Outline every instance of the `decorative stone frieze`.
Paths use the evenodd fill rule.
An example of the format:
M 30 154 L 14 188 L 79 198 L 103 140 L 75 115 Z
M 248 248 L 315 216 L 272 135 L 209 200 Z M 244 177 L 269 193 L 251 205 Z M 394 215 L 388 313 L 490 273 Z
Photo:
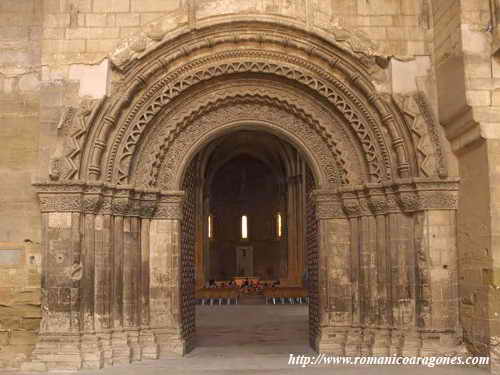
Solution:
M 459 180 L 451 178 L 445 180 L 427 179 L 418 179 L 414 179 L 397 181 L 391 184 L 369 184 L 362 186 L 345 186 L 331 192 L 332 195 L 338 195 L 342 203 L 344 211 L 348 217 L 353 217 L 367 215 L 377 215 L 386 214 L 392 212 L 403 212 L 408 213 L 426 210 L 456 210 L 458 206 L 458 186 Z
M 335 191 L 327 190 L 316 190 L 312 192 L 312 197 L 315 203 L 316 209 L 316 215 L 318 219 L 322 220 L 322 219 L 345 218 L 345 214 L 342 208 L 342 203 Z
M 116 186 L 100 183 L 87 183 L 76 181 L 56 181 L 58 182 L 35 183 L 34 185 L 38 193 L 41 211 L 46 213 L 53 212 L 78 212 L 82 213 L 140 217 L 147 218 L 155 217 L 160 218 L 181 218 L 180 212 L 182 203 L 182 192 L 161 192 L 155 189 L 136 189 L 132 187 Z

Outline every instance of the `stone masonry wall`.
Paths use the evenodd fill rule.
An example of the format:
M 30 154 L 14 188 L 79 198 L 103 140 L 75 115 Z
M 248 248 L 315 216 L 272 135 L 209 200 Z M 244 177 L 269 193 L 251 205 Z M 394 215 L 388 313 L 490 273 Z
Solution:
M 500 267 L 497 230 L 499 219 L 496 200 L 498 188 L 498 141 L 500 137 L 499 105 L 500 91 L 500 63 L 497 56 L 498 40 L 498 1 L 480 0 L 432 1 L 434 25 L 434 64 L 436 77 L 439 120 L 444 127 L 452 148 L 457 155 L 461 178 L 459 207 L 457 221 L 458 232 L 457 236 L 458 250 L 460 316 L 466 343 L 473 353 L 492 354 L 492 369 L 498 371 L 497 364 L 499 356 L 498 349 L 500 331 L 498 286 L 500 281 Z
M 28 0 L 0 1 L 0 138 L 2 142 L 0 149 L 0 345 L 0 368 L 17 368 L 21 362 L 29 358 L 35 342 L 40 319 L 40 214 L 35 202 L 36 198 L 31 186 L 31 179 L 37 168 L 39 128 L 39 92 L 41 47 L 40 43 L 42 24 L 41 2 Z

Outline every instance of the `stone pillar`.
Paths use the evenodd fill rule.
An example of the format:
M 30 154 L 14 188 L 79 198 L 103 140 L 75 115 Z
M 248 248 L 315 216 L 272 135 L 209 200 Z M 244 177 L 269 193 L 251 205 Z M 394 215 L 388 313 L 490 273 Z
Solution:
M 409 245 L 406 259 L 409 284 L 408 294 L 415 297 L 414 307 L 409 305 L 405 313 L 414 312 L 414 319 L 402 317 L 406 325 L 402 353 L 412 355 L 455 355 L 463 350 L 461 344 L 462 334 L 459 328 L 458 315 L 458 272 L 456 240 L 456 212 L 458 197 L 458 181 L 453 179 L 444 180 L 416 179 L 411 183 L 402 183 L 397 188 L 397 195 L 403 211 L 411 215 L 410 229 L 413 235 L 413 243 Z M 409 222 L 403 218 L 403 222 Z
M 127 343 L 131 350 L 131 361 L 137 361 L 141 359 L 141 351 L 139 343 L 139 329 L 140 325 L 139 318 L 139 291 L 141 250 L 140 243 L 140 219 L 134 216 L 124 217 L 123 227 L 124 231 L 123 266 L 123 325 L 128 337 Z
M 101 243 L 98 242 L 98 235 L 96 229 L 96 215 L 102 202 L 102 197 L 99 193 L 99 186 L 89 186 L 82 198 L 82 222 L 81 222 L 83 238 L 82 255 L 82 277 L 80 281 L 81 297 L 81 315 L 82 323 L 81 350 L 83 362 L 83 368 L 94 369 L 98 369 L 104 367 L 104 354 L 102 342 L 96 332 L 96 305 L 97 301 L 96 296 L 96 291 L 99 287 L 96 283 L 96 271 L 101 269 L 96 265 L 96 254 L 100 249 Z
M 368 185 L 368 192 L 369 197 L 368 204 L 374 217 L 375 227 L 375 256 L 371 257 L 375 259 L 375 269 L 373 273 L 375 277 L 371 284 L 376 286 L 375 310 L 376 318 L 376 328 L 373 332 L 374 338 L 372 350 L 373 355 L 380 356 L 389 356 L 391 346 L 392 316 L 392 295 L 390 294 L 391 276 L 391 266 L 392 262 L 387 240 L 388 233 L 387 222 L 387 201 L 384 189 L 378 185 L 374 186 Z
M 128 336 L 124 324 L 124 258 L 125 254 L 124 245 L 124 223 L 125 215 L 129 209 L 128 191 L 123 190 L 113 197 L 112 203 L 113 225 L 113 243 L 112 282 L 112 335 L 111 339 L 112 353 L 112 364 L 127 364 L 131 362 L 131 350 L 128 344 Z
M 370 210 L 368 204 L 368 196 L 364 190 L 357 190 L 357 196 L 359 203 L 361 231 L 360 232 L 359 250 L 360 256 L 360 270 L 362 282 L 362 286 L 360 294 L 363 301 L 362 306 L 362 323 L 363 329 L 361 347 L 361 355 L 373 355 L 373 347 L 378 325 L 378 304 L 377 273 L 377 261 L 376 257 L 377 245 L 377 224 L 376 219 Z
M 158 347 L 152 324 L 156 323 L 150 317 L 161 318 L 162 314 L 154 315 L 155 304 L 165 295 L 163 290 L 153 288 L 159 283 L 161 287 L 164 280 L 161 274 L 152 273 L 151 249 L 165 250 L 173 272 L 167 280 L 167 305 L 175 323 L 157 326 L 164 338 L 166 328 L 179 331 L 180 318 L 177 312 L 179 306 L 178 257 L 178 250 L 181 194 L 166 194 L 163 201 L 159 201 L 159 192 L 134 190 L 129 187 L 117 187 L 94 183 L 90 184 L 76 181 L 54 183 L 37 184 L 43 220 L 43 279 L 42 288 L 43 298 L 41 334 L 33 355 L 33 365 L 25 367 L 52 370 L 77 370 L 83 368 L 96 368 L 148 358 L 158 358 Z M 158 241 L 157 233 L 164 233 L 164 228 L 169 236 L 170 242 Z M 151 219 L 158 206 L 157 215 Z
M 350 224 L 343 211 L 340 199 L 335 192 L 317 190 L 313 192 L 316 204 L 316 212 L 319 222 L 319 270 L 320 318 L 321 333 L 319 342 L 317 347 L 320 352 L 327 352 L 336 355 L 345 355 L 346 340 L 352 325 L 353 307 L 352 293 L 350 241 L 351 241 Z
M 301 275 L 299 275 L 298 256 L 299 251 L 298 240 L 299 236 L 298 229 L 298 219 L 299 213 L 298 206 L 298 185 L 300 180 L 296 175 L 288 178 L 287 189 L 287 231 L 288 253 L 287 259 L 288 263 L 287 267 L 288 273 L 288 279 L 287 284 L 292 285 L 299 285 L 300 283 Z
M 66 192 L 59 186 L 43 187 L 39 195 L 40 206 L 42 214 L 42 319 L 38 343 L 35 348 L 32 357 L 38 368 L 52 371 L 77 370 L 81 369 L 83 365 L 83 357 L 80 349 L 82 324 L 80 318 L 81 304 L 82 254 L 82 246 L 80 232 L 81 227 L 80 192 L 76 191 L 71 193 Z
M 182 217 L 183 192 L 163 192 L 157 209 L 153 218 L 150 223 L 149 240 L 150 262 L 150 324 L 158 343 L 160 356 L 166 353 L 171 352 L 182 354 L 186 352 L 186 342 L 181 330 L 180 301 L 181 294 L 180 283 L 180 241 L 181 237 L 180 224 Z
M 421 355 L 455 355 L 459 349 L 456 334 L 458 319 L 458 278 L 456 240 L 456 226 L 455 222 L 456 212 L 452 210 L 427 210 L 418 215 L 416 228 L 418 232 L 416 239 L 417 293 L 417 312 L 418 324 L 422 332 L 422 344 Z
M 158 359 L 158 346 L 154 335 L 150 327 L 151 316 L 150 311 L 150 247 L 151 239 L 150 239 L 152 210 L 149 206 L 143 213 L 145 217 L 141 219 L 141 244 L 140 265 L 141 269 L 140 276 L 140 295 L 139 299 L 140 303 L 140 328 L 141 326 L 140 337 L 141 355 L 143 359 Z
M 338 196 L 319 191 L 315 193 L 320 228 L 319 267 L 319 305 L 321 328 L 320 350 L 349 355 L 366 355 L 385 356 L 393 354 L 420 355 L 453 354 L 461 350 L 457 344 L 461 334 L 458 327 L 457 268 L 455 237 L 455 215 L 457 196 L 457 180 L 413 179 L 385 185 L 373 184 L 343 187 Z M 343 309 L 342 291 L 349 291 L 346 304 L 350 310 Z
M 96 215 L 94 220 L 95 240 L 95 283 L 96 287 L 95 292 L 95 313 L 96 317 L 95 324 L 95 328 L 101 342 L 103 354 L 104 366 L 112 366 L 111 333 L 111 305 L 112 283 L 112 216 L 108 213 L 101 213 Z

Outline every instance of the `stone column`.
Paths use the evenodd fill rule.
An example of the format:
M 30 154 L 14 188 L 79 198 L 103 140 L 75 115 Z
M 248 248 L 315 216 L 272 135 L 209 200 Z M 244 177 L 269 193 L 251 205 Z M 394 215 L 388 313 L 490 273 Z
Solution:
M 81 297 L 81 313 L 82 323 L 81 350 L 83 362 L 83 368 L 98 369 L 104 367 L 104 354 L 103 345 L 100 338 L 95 332 L 100 329 L 97 319 L 96 308 L 99 301 L 97 299 L 97 291 L 99 287 L 96 283 L 96 277 L 101 275 L 101 264 L 96 264 L 96 258 L 102 249 L 102 242 L 99 241 L 99 230 L 96 230 L 96 224 L 99 229 L 99 222 L 96 222 L 96 216 L 102 203 L 101 185 L 87 185 L 82 196 L 82 222 L 81 222 L 83 238 L 82 255 L 82 277 L 80 281 Z
M 387 187 L 387 214 L 386 218 L 387 238 L 387 251 L 390 261 L 387 275 L 390 279 L 388 292 L 392 301 L 390 315 L 392 331 L 390 345 L 390 355 L 405 355 L 409 356 L 418 355 L 419 343 L 415 327 L 415 278 L 413 213 L 403 213 L 393 190 Z
M 458 197 L 458 180 L 415 179 L 411 182 L 405 182 L 396 187 L 397 197 L 404 212 L 411 215 L 410 222 L 402 216 L 401 221 L 410 226 L 413 242 L 407 245 L 406 268 L 409 288 L 407 293 L 414 299 L 403 312 L 409 318 L 402 317 L 405 332 L 402 353 L 406 355 L 453 355 L 462 351 L 461 340 L 458 318 L 458 284 L 456 236 L 456 212 Z M 413 320 L 408 316 L 413 311 Z
M 94 221 L 95 239 L 95 283 L 96 287 L 95 292 L 95 328 L 102 346 L 104 367 L 112 365 L 111 334 L 111 305 L 112 283 L 112 250 L 113 246 L 112 237 L 112 217 L 110 212 L 96 214 Z
M 288 178 L 287 189 L 287 231 L 288 253 L 287 259 L 288 263 L 287 267 L 288 273 L 288 279 L 287 283 L 290 285 L 299 285 L 301 275 L 299 275 L 298 262 L 298 254 L 299 250 L 298 245 L 298 216 L 299 214 L 297 205 L 298 203 L 298 186 L 299 180 L 297 176 L 293 176 Z
M 321 335 L 318 345 L 318 351 L 332 353 L 336 355 L 345 355 L 346 340 L 352 325 L 353 312 L 350 244 L 351 238 L 350 224 L 343 211 L 341 202 L 336 192 L 316 190 L 313 194 L 316 204 L 316 212 L 319 222 L 319 294 Z
M 360 296 L 363 301 L 362 305 L 362 323 L 363 329 L 361 347 L 361 355 L 373 355 L 373 347 L 378 328 L 378 315 L 377 256 L 377 222 L 369 207 L 369 199 L 366 190 L 359 189 L 356 192 L 359 203 L 360 217 L 360 239 L 359 243 L 360 265 L 360 279 L 362 280 L 361 287 Z
M 81 188 L 77 186 L 69 192 L 62 185 L 37 185 L 42 216 L 42 320 L 40 328 L 39 340 L 34 350 L 32 358 L 38 369 L 54 371 L 75 370 L 81 369 L 83 365 L 83 359 L 80 347 L 81 342 L 80 335 L 82 327 L 80 317 L 81 302 L 82 256 L 82 246 L 80 233 L 81 219 Z
M 124 229 L 123 274 L 123 324 L 128 336 L 128 344 L 131 350 L 131 360 L 136 361 L 141 359 L 141 351 L 139 343 L 139 329 L 140 325 L 139 318 L 139 289 L 141 252 L 140 241 L 140 218 L 134 216 L 124 217 Z
M 133 190 L 129 187 L 115 187 L 97 183 L 67 182 L 37 184 L 43 220 L 43 317 L 40 338 L 33 355 L 34 362 L 29 368 L 56 370 L 77 370 L 81 368 L 95 368 L 147 358 L 158 358 L 158 348 L 150 326 L 150 237 L 151 217 L 158 203 L 158 192 Z
M 180 241 L 181 237 L 180 224 L 182 217 L 183 192 L 162 192 L 158 207 L 150 223 L 149 237 L 150 267 L 149 281 L 150 289 L 150 325 L 158 343 L 160 356 L 169 352 L 184 354 L 186 350 L 187 344 L 184 337 L 182 337 L 180 311 L 181 307 L 180 270 Z
M 417 299 L 417 324 L 421 332 L 422 340 L 421 355 L 454 355 L 463 350 L 461 346 L 461 337 L 457 337 L 458 319 L 458 268 L 456 238 L 456 216 L 457 194 L 455 190 L 437 189 L 434 185 L 422 184 L 419 194 L 423 211 L 419 213 L 416 218 L 415 235 Z
M 112 272 L 112 335 L 111 339 L 112 353 L 112 364 L 127 364 L 131 362 L 131 349 L 128 343 L 128 335 L 124 325 L 124 259 L 125 255 L 124 244 L 124 224 L 125 216 L 128 212 L 130 208 L 129 191 L 124 189 L 118 191 L 114 194 L 111 202 L 113 226 L 113 247 Z
M 140 212 L 140 248 L 138 256 L 139 277 L 137 282 L 139 283 L 138 308 L 139 315 L 138 317 L 140 330 L 139 337 L 139 344 L 142 359 L 158 359 L 158 346 L 153 332 L 150 326 L 151 319 L 150 308 L 150 235 L 151 219 L 155 211 L 159 195 L 157 191 L 153 190 L 146 190 L 141 197 Z
M 392 295 L 390 294 L 391 276 L 391 254 L 388 250 L 388 243 L 387 238 L 388 234 L 387 221 L 387 201 L 384 188 L 377 185 L 367 185 L 368 205 L 374 217 L 375 225 L 375 252 L 373 257 L 375 260 L 375 268 L 373 274 L 375 278 L 372 282 L 376 287 L 375 309 L 376 319 L 376 329 L 373 330 L 373 342 L 372 353 L 376 356 L 387 356 L 390 354 L 391 340 L 392 316 Z

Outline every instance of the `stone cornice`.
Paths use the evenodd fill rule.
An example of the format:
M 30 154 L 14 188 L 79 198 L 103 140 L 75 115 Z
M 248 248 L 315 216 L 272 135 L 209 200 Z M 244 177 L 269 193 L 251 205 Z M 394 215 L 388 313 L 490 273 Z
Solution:
M 408 213 L 427 210 L 457 210 L 459 178 L 436 179 L 424 178 L 413 178 L 411 179 L 398 180 L 391 183 L 381 184 L 351 185 L 329 190 L 322 189 L 313 191 L 312 196 L 315 202 L 317 217 L 321 219 L 382 215 L 401 212 Z
M 182 207 L 184 192 L 176 191 L 164 191 L 156 189 L 139 189 L 132 186 L 119 186 L 103 183 L 96 183 L 70 180 L 72 181 L 38 182 L 33 184 L 38 194 L 41 212 L 74 212 L 92 214 L 105 214 L 119 216 L 133 216 L 146 218 L 177 219 L 182 219 Z

